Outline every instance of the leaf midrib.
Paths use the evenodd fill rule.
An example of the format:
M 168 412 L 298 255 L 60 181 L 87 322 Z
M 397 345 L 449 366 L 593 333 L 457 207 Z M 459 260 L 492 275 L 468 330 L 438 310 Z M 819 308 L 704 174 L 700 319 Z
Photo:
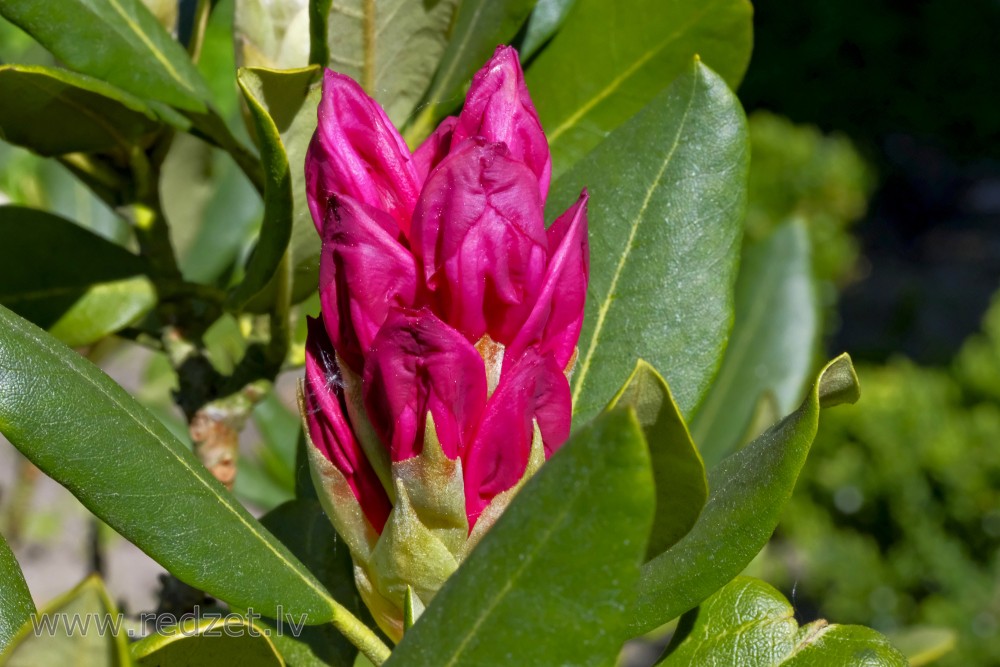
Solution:
M 153 56 L 164 68 L 170 76 L 186 90 L 196 97 L 199 97 L 194 89 L 180 75 L 169 60 L 157 47 L 124 10 L 121 6 L 118 0 L 108 0 L 117 13 L 138 38 L 149 50 Z

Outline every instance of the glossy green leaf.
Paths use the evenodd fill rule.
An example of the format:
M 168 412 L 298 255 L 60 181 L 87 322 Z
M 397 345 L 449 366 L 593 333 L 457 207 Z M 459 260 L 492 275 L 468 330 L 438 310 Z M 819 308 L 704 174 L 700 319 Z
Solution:
M 71 346 L 88 345 L 138 320 L 156 304 L 156 295 L 152 284 L 142 275 L 144 264 L 141 259 L 123 248 L 68 221 L 45 212 L 18 206 L 1 206 L 0 211 L 0 236 L 4 241 L 0 246 L 0 303 L 45 328 Z
M 640 110 L 678 76 L 686 72 L 692 57 L 697 55 L 735 89 L 748 65 L 752 41 L 752 8 L 748 0 L 578 0 L 561 29 L 528 70 L 527 81 L 552 149 L 554 176 L 561 174 L 600 142 L 602 138 Z
M 187 621 L 164 634 L 153 634 L 131 646 L 131 655 L 137 667 L 216 667 L 220 665 L 238 665 L 242 667 L 284 667 L 285 663 L 267 634 L 267 629 L 258 627 L 236 616 Z
M 378 0 L 339 0 L 332 3 L 329 11 L 326 37 L 329 50 L 329 67 L 353 78 L 384 107 L 390 118 L 397 126 L 406 121 L 427 89 L 449 41 L 449 33 L 460 0 Z
M 106 81 L 143 99 L 154 100 L 186 111 L 203 112 L 210 97 L 208 89 L 183 47 L 172 38 L 140 0 L 60 0 L 56 2 L 38 2 L 34 0 L 0 0 L 0 14 L 32 36 L 69 67 L 77 71 Z
M 0 604 L 0 654 L 1 656 L 17 632 L 29 619 L 36 611 L 32 598 L 25 581 L 20 566 L 5 540 L 0 536 Z
M 546 43 L 560 28 L 569 12 L 577 0 L 538 0 L 524 28 L 524 35 L 519 48 L 520 57 L 526 61 Z
M 284 71 L 245 68 L 240 70 L 239 81 L 254 119 L 266 174 L 264 223 L 259 241 L 247 267 L 246 277 L 233 296 L 233 304 L 243 305 L 256 296 L 249 306 L 254 310 L 267 310 L 274 299 L 280 277 L 274 273 L 287 249 L 293 302 L 301 301 L 315 291 L 318 278 L 319 239 L 306 202 L 304 168 L 306 151 L 316 125 L 316 110 L 321 93 L 321 69 L 316 66 L 303 69 Z
M 933 664 L 939 659 L 955 650 L 958 639 L 956 631 L 950 628 L 927 626 L 918 626 L 903 629 L 888 633 L 887 637 L 891 642 L 907 659 L 910 667 L 922 667 Z
M 610 135 L 592 154 L 555 183 L 549 204 L 550 215 L 566 209 L 586 186 L 592 193 L 589 207 L 591 269 L 585 316 L 573 380 L 574 416 L 581 423 L 599 411 L 623 384 L 639 357 L 662 371 L 684 416 L 688 416 L 702 397 L 721 360 L 732 318 L 733 284 L 736 275 L 749 159 L 746 122 L 739 104 L 722 79 L 695 60 L 686 73 L 629 122 Z
M 633 410 L 607 412 L 580 430 L 528 482 L 458 571 L 451 577 L 397 647 L 387 665 L 605 665 L 613 663 L 623 639 L 623 615 L 636 591 L 638 565 L 644 556 L 653 508 L 653 491 L 648 452 Z
M 801 222 L 789 222 L 776 229 L 769 237 L 745 250 L 737 281 L 735 297 L 735 322 L 720 370 L 708 393 L 692 419 L 691 432 L 710 468 L 742 444 L 756 406 L 765 392 L 773 398 L 779 416 L 793 410 L 808 382 L 820 333 L 820 327 L 817 296 L 812 278 L 809 234 Z
M 633 612 L 632 633 L 638 635 L 654 629 L 696 606 L 742 571 L 768 541 L 790 496 L 816 433 L 821 408 L 856 401 L 859 396 L 857 379 L 849 357 L 845 354 L 830 362 L 821 372 L 808 396 L 799 408 L 748 445 L 723 461 L 709 473 L 709 498 L 700 518 L 691 531 L 675 545 L 643 566 L 638 599 Z
M 629 406 L 634 409 L 649 447 L 656 491 L 656 511 L 647 552 L 647 559 L 660 554 L 679 540 L 694 526 L 706 502 L 708 490 L 704 464 L 665 381 L 653 367 L 640 360 L 625 385 L 610 403 L 608 410 L 618 406 Z
M 831 667 L 836 665 L 874 667 L 904 667 L 909 663 L 882 634 L 862 626 L 829 624 L 822 619 L 800 627 L 787 600 L 773 587 L 759 580 L 742 576 L 736 578 L 706 601 L 686 619 L 692 626 L 682 641 L 672 644 L 665 659 L 657 664 L 663 667 L 675 667 L 725 664 L 752 667 Z
M 0 306 L 0 431 L 34 464 L 73 493 L 90 510 L 183 581 L 232 604 L 252 608 L 264 614 L 282 604 L 288 614 L 308 613 L 310 624 L 331 621 L 340 609 L 316 580 L 289 551 L 268 533 L 204 468 L 189 449 L 183 446 L 156 418 L 97 368 L 44 332 Z
M 14 144 L 26 147 L 45 157 L 74 152 L 96 152 L 119 148 L 124 150 L 146 139 L 161 126 L 153 111 L 140 100 L 102 81 L 61 69 L 34 66 L 0 65 L 0 99 L 17 102 L 0 105 L 0 138 Z
M 118 612 L 99 578 L 90 577 L 72 591 L 58 598 L 41 610 L 36 619 L 29 620 L 20 630 L 7 651 L 0 659 L 0 667 L 38 667 L 44 665 L 72 665 L 80 667 L 127 667 L 132 664 L 129 656 L 126 632 L 122 625 L 124 619 Z
M 510 42 L 529 16 L 537 0 L 463 0 L 458 8 L 449 41 L 420 108 L 420 113 L 404 134 L 409 144 L 414 146 L 432 131 L 440 119 L 462 104 L 465 89 L 472 77 L 490 57 L 498 45 Z

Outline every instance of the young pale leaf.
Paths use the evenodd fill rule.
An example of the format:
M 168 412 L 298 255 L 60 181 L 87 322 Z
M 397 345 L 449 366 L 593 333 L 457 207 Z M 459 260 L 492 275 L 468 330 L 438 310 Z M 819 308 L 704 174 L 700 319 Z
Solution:
M 117 148 L 126 151 L 132 146 L 146 140 L 160 127 L 160 123 L 151 109 L 137 98 L 100 80 L 61 69 L 36 66 L 0 65 L 0 99 L 17 102 L 0 105 L 0 137 L 13 144 L 26 147 L 43 156 L 53 156 L 76 152 L 99 152 Z
M 695 524 L 706 502 L 708 490 L 704 464 L 666 383 L 657 371 L 641 359 L 625 385 L 610 403 L 608 409 L 618 406 L 629 406 L 634 409 L 649 447 L 656 491 L 656 510 L 647 553 L 647 559 L 658 555 L 681 539 Z
M 137 667 L 216 667 L 220 665 L 238 665 L 242 667 L 284 667 L 285 663 L 263 628 L 259 628 L 243 619 L 221 617 L 217 619 L 203 619 L 197 624 L 190 620 L 164 634 L 153 634 L 131 646 L 131 655 Z
M 783 224 L 763 241 L 748 248 L 744 254 L 735 292 L 735 322 L 720 370 L 708 393 L 692 419 L 691 432 L 710 468 L 741 445 L 761 396 L 767 394 L 772 396 L 779 416 L 790 412 L 800 399 L 811 369 L 820 331 L 817 296 L 812 278 L 808 232 L 800 221 Z
M 0 654 L 1 656 L 20 628 L 29 621 L 30 617 L 36 610 L 31 596 L 18 563 L 12 552 L 4 539 L 0 536 L 0 604 Z
M 49 331 L 70 346 L 88 345 L 138 320 L 156 304 L 156 295 L 152 284 L 143 276 L 145 265 L 141 259 L 123 248 L 63 218 L 38 210 L 16 206 L 1 206 L 0 211 L 0 237 L 5 240 L 0 246 L 0 303 Z
M 310 34 L 310 10 L 308 0 L 284 0 L 277 2 L 270 0 L 235 0 L 234 13 L 232 25 L 237 64 L 243 67 L 258 67 L 272 69 L 292 69 L 305 67 L 309 64 Z
M 38 615 L 23 625 L 7 651 L 0 659 L 0 667 L 38 667 L 42 665 L 75 665 L 81 667 L 127 667 L 132 664 L 129 656 L 127 636 L 122 624 L 122 619 L 99 578 L 91 576 L 75 589 L 47 605 Z
M 744 448 L 726 459 L 709 473 L 709 498 L 700 518 L 691 531 L 675 545 L 643 566 L 631 631 L 636 636 L 657 628 L 700 603 L 742 571 L 769 539 L 790 496 L 816 433 L 821 408 L 856 401 L 859 396 L 857 379 L 849 357 L 845 354 L 830 362 L 821 372 L 807 398 L 798 409 Z
M 663 667 L 681 667 L 719 664 L 762 667 L 824 667 L 836 665 L 875 667 L 904 667 L 909 663 L 882 634 L 862 626 L 829 624 L 822 619 L 800 627 L 794 616 L 794 611 L 779 591 L 759 580 L 741 576 L 733 580 L 685 618 L 691 627 L 682 640 L 673 642 L 665 659 L 657 664 Z
M 652 517 L 653 494 L 649 455 L 633 410 L 621 409 L 599 416 L 593 423 L 577 431 L 525 486 L 466 561 L 440 591 L 394 651 L 388 665 L 470 666 L 475 665 L 606 665 L 613 662 L 623 640 L 622 613 L 632 599 Z
M 0 306 L 0 431 L 41 470 L 67 488 L 91 511 L 185 582 L 232 604 L 273 615 L 280 604 L 288 614 L 307 614 L 310 624 L 326 623 L 342 612 L 340 607 L 295 557 L 267 531 L 221 486 L 159 420 L 92 364 L 39 329 Z
M 554 177 L 566 170 L 600 142 L 604 136 L 639 111 L 689 66 L 691 58 L 697 54 L 733 88 L 738 84 L 749 62 L 752 40 L 752 6 L 746 0 L 578 0 L 561 29 L 528 70 L 527 81 L 552 149 Z
M 197 113 L 205 111 L 210 98 L 210 92 L 182 46 L 173 39 L 140 0 L 60 0 L 56 2 L 38 2 L 34 0 L 0 0 L 0 14 L 32 36 L 69 67 L 77 71 L 106 81 L 143 99 L 154 100 L 183 110 Z
M 910 667 L 922 667 L 933 664 L 938 660 L 956 649 L 958 638 L 956 631 L 952 628 L 928 626 L 917 626 L 901 629 L 888 633 L 888 639 L 906 658 Z
M 522 60 L 526 61 L 540 49 L 560 28 L 569 12 L 577 0 L 538 0 L 524 28 L 524 36 L 518 49 Z
M 610 135 L 592 154 L 554 184 L 549 211 L 561 211 L 576 199 L 584 185 L 591 188 L 590 213 L 591 275 L 573 387 L 575 417 L 580 424 L 596 414 L 624 382 L 639 357 L 662 370 L 685 417 L 700 400 L 720 362 L 732 318 L 732 293 L 738 260 L 749 158 L 746 122 L 739 103 L 721 78 L 696 60 L 689 70 L 634 118 Z

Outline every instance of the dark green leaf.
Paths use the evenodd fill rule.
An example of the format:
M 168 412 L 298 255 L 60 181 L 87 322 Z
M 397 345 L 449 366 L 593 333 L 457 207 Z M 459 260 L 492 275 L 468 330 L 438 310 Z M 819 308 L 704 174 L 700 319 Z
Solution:
M 132 645 L 131 654 L 137 667 L 217 667 L 221 665 L 238 665 L 242 667 L 284 667 L 284 663 L 271 640 L 264 633 L 264 629 L 256 627 L 245 620 L 220 618 L 216 619 L 204 619 L 199 622 L 188 621 L 165 634 L 154 634 Z
M 560 27 L 571 9 L 577 0 L 538 0 L 538 1 L 527 22 L 524 31 L 524 36 L 519 49 L 521 58 L 526 61 L 552 37 Z
M 644 554 L 654 505 L 648 452 L 634 412 L 628 409 L 609 412 L 578 431 L 530 480 L 468 558 L 443 587 L 393 653 L 387 665 L 605 665 L 613 663 L 623 639 L 622 614 L 635 594 L 637 567 Z
M 690 631 L 682 641 L 671 647 L 668 656 L 658 664 L 667 667 L 726 664 L 750 667 L 831 667 L 837 665 L 875 667 L 906 667 L 907 661 L 880 633 L 862 626 L 829 624 L 822 619 L 800 627 L 788 602 L 776 589 L 761 581 L 747 577 L 737 577 L 690 614 L 695 617 Z
M 138 320 L 155 305 L 156 297 L 152 284 L 143 276 L 144 264 L 139 258 L 123 248 L 68 221 L 45 212 L 17 206 L 2 206 L 0 210 L 0 237 L 5 241 L 0 246 L 0 302 L 22 316 L 49 330 L 55 336 L 72 346 L 88 345 Z
M 265 613 L 282 604 L 288 614 L 309 613 L 309 623 L 325 623 L 341 612 L 315 578 L 232 497 L 151 413 L 93 365 L 40 330 L 0 306 L 0 431 L 40 469 L 71 491 L 91 511 L 182 580 L 225 601 Z
M 0 14 L 30 34 L 70 68 L 110 83 L 143 99 L 154 100 L 186 111 L 203 112 L 211 96 L 207 87 L 185 51 L 164 29 L 140 0 L 60 0 L 56 2 L 38 2 L 34 0 L 0 0 Z
M 690 70 L 630 121 L 610 135 L 592 154 L 554 184 L 549 211 L 560 211 L 576 199 L 583 187 L 591 187 L 590 218 L 591 270 L 586 311 L 573 383 L 575 419 L 582 423 L 599 411 L 622 385 L 639 357 L 662 371 L 684 416 L 688 416 L 702 397 L 721 360 L 732 317 L 732 290 L 737 268 L 749 157 L 746 122 L 739 104 L 722 79 L 696 60 Z
M 665 381 L 653 367 L 640 360 L 625 385 L 611 402 L 608 409 L 618 406 L 629 406 L 634 409 L 650 450 L 656 493 L 656 512 L 647 551 L 647 559 L 660 554 L 679 540 L 693 527 L 706 502 L 708 491 L 704 464 Z
M 0 654 L 1 656 L 21 627 L 28 622 L 30 617 L 36 610 L 31 596 L 18 563 L 5 540 L 0 536 L 0 604 Z
M 29 148 L 40 155 L 51 156 L 75 152 L 96 152 L 119 148 L 127 151 L 132 144 L 141 143 L 161 126 L 155 114 L 139 99 L 99 80 L 60 69 L 13 65 L 0 66 L 0 100 L 17 101 L 0 105 L 0 137 L 11 143 Z
M 553 156 L 554 177 L 562 173 L 595 146 L 609 132 L 634 115 L 688 67 L 692 57 L 697 55 L 735 89 L 748 65 L 752 42 L 751 5 L 747 0 L 578 0 L 556 36 L 527 72 L 527 83 L 548 136 Z
M 710 468 L 742 444 L 756 406 L 764 393 L 773 397 L 778 415 L 788 414 L 800 399 L 811 370 L 820 332 L 817 297 L 812 278 L 809 234 L 800 222 L 790 222 L 780 227 L 765 240 L 745 249 L 735 292 L 735 322 L 719 373 L 691 421 L 691 432 Z
M 798 409 L 744 448 L 726 459 L 709 473 L 709 499 L 696 525 L 682 540 L 661 555 L 644 565 L 632 625 L 632 634 L 639 635 L 656 628 L 697 605 L 742 571 L 768 541 L 791 494 L 818 428 L 820 408 L 858 400 L 859 389 L 850 358 L 845 354 L 832 361 L 824 368 L 806 399 Z

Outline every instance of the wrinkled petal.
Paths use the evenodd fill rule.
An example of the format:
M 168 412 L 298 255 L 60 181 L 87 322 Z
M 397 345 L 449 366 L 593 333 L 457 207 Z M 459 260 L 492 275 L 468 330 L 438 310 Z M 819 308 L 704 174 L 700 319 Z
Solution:
M 546 199 L 551 175 L 551 160 L 547 140 L 526 86 L 516 49 L 508 46 L 499 46 L 490 61 L 475 75 L 453 133 L 452 146 L 457 147 L 466 139 L 479 136 L 492 143 L 502 142 L 508 146 L 512 158 L 525 163 L 535 175 L 542 201 Z
M 402 243 L 394 221 L 390 215 L 345 196 L 333 196 L 328 209 L 321 254 L 319 287 L 324 321 L 334 346 L 348 366 L 360 374 L 364 365 L 363 358 L 392 307 L 409 307 L 414 304 L 418 289 L 417 269 L 413 256 Z
M 547 457 L 565 442 L 570 432 L 572 413 L 572 401 L 568 382 L 562 369 L 551 355 L 542 355 L 530 347 L 509 368 L 505 368 L 498 387 L 487 404 L 483 419 L 473 444 L 463 462 L 466 493 L 466 509 L 471 527 L 482 511 L 495 496 L 513 487 L 523 476 L 529 460 L 533 435 L 533 424 L 537 419 Z
M 330 195 L 347 195 L 367 205 L 387 211 L 397 221 L 402 232 L 407 233 L 412 212 L 419 190 L 408 147 L 381 107 L 365 93 L 357 83 L 348 77 L 326 69 L 322 97 L 317 110 L 318 126 L 309 147 L 305 162 L 307 197 L 314 221 L 321 234 Z
M 311 441 L 336 468 L 345 476 L 367 519 L 378 532 L 382 531 L 391 510 L 390 500 L 376 473 L 366 457 L 346 418 L 340 375 L 333 348 L 320 321 L 312 318 L 307 318 L 308 332 L 306 350 L 306 377 L 304 395 L 307 422 Z
M 488 144 L 475 139 L 449 155 L 431 175 L 425 185 L 414 214 L 412 236 L 415 254 L 422 263 L 427 286 L 434 294 L 436 310 L 444 320 L 475 342 L 488 332 L 494 340 L 506 344 L 516 335 L 534 303 L 545 269 L 547 248 L 541 202 L 533 174 L 521 163 L 510 158 L 503 144 Z
M 452 146 L 452 134 L 458 119 L 450 116 L 444 119 L 435 130 L 417 149 L 413 155 L 413 163 L 418 183 L 424 183 L 430 173 L 448 154 Z
M 584 190 L 577 202 L 559 217 L 547 231 L 550 256 L 542 287 L 533 309 L 509 350 L 515 357 L 528 346 L 538 346 L 541 352 L 553 354 L 561 367 L 565 367 L 571 358 L 578 341 L 583 320 L 589 274 L 589 252 L 587 218 L 588 193 Z
M 367 356 L 364 373 L 364 386 L 366 410 L 381 439 L 389 447 L 392 462 L 406 460 L 421 453 L 427 414 L 431 414 L 444 453 L 450 460 L 460 456 L 470 442 L 486 401 L 486 377 L 481 357 L 466 339 L 427 310 L 413 311 L 394 310 L 389 315 Z

